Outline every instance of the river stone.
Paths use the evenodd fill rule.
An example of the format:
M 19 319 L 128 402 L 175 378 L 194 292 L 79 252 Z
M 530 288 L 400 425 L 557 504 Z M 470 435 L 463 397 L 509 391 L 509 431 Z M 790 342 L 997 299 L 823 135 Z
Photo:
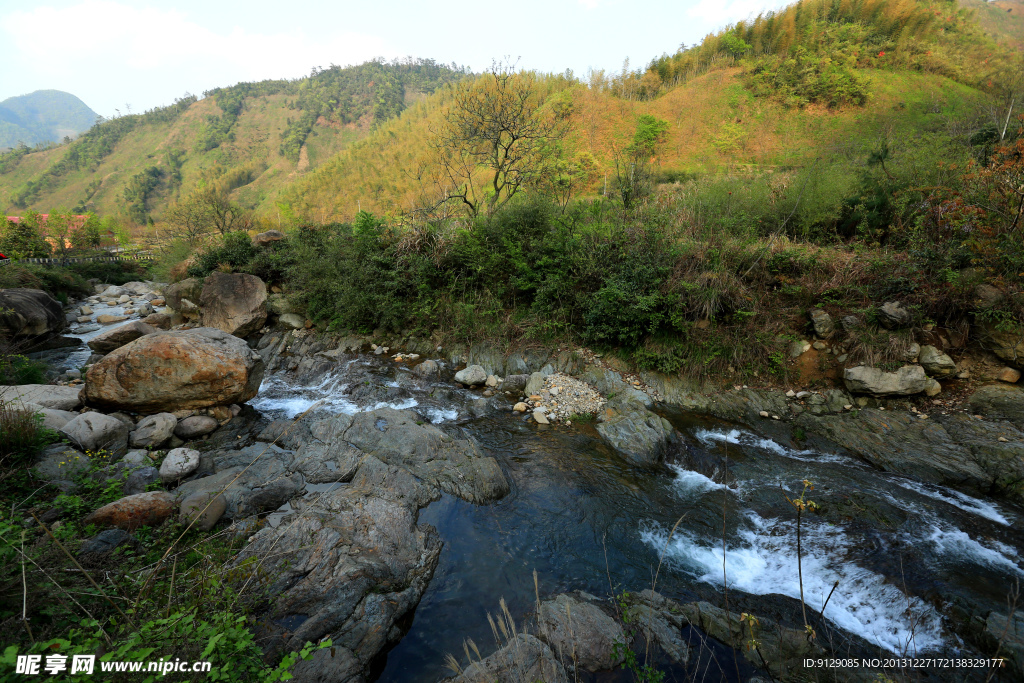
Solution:
M 61 304 L 47 293 L 38 289 L 16 288 L 18 289 L 0 289 L 0 336 L 28 338 L 35 338 L 55 335 L 64 329 L 67 323 Z
M 43 385 L 28 384 L 30 385 L 0 386 L 0 398 L 6 402 L 30 404 L 44 408 L 65 411 L 74 411 L 82 406 L 81 394 L 82 390 L 79 386 Z
M 524 387 L 524 395 L 531 396 L 539 394 L 544 388 L 546 375 L 539 372 L 535 372 L 530 375 Z
M 895 301 L 885 303 L 877 309 L 877 317 L 880 324 L 887 329 L 893 330 L 903 328 L 910 325 L 912 321 L 912 315 L 910 311 L 905 308 L 901 302 Z
M 105 450 L 115 454 L 123 454 L 127 446 L 130 427 L 116 418 L 96 412 L 85 412 L 67 423 L 60 431 L 68 438 L 71 443 L 81 450 L 94 452 Z
M 167 306 L 175 310 L 181 311 L 181 300 L 199 301 L 200 299 L 203 287 L 203 280 L 196 278 L 188 278 L 177 283 L 171 284 L 164 289 L 164 298 Z
M 200 462 L 200 454 L 197 450 L 182 448 L 177 448 L 169 451 L 160 467 L 159 472 L 161 480 L 165 483 L 173 482 L 186 477 L 198 469 Z
M 267 320 L 267 290 L 263 281 L 258 277 L 251 274 L 214 272 L 206 278 L 199 302 L 202 312 L 202 323 L 204 327 L 213 327 L 239 337 L 245 337 L 259 330 Z
M 141 419 L 130 434 L 129 445 L 133 448 L 157 447 L 165 443 L 176 432 L 177 419 L 171 413 L 159 413 Z
M 451 683 L 518 683 L 522 681 L 542 681 L 546 683 L 565 683 L 569 680 L 563 667 L 558 658 L 547 645 L 534 636 L 526 633 L 518 633 L 513 640 L 483 660 L 473 662 L 454 678 L 450 679 Z
M 141 322 L 161 330 L 169 330 L 172 326 L 172 317 L 170 314 L 157 312 L 146 316 Z
M 616 654 L 614 645 L 628 643 L 623 627 L 594 603 L 563 593 L 553 599 L 542 602 L 539 611 L 539 628 L 547 641 L 565 662 L 574 658 L 584 669 L 593 672 L 613 668 L 625 659 L 622 653 Z
M 933 376 L 949 376 L 957 373 L 957 367 L 954 361 L 946 354 L 934 346 L 929 345 L 925 345 L 920 348 L 919 360 L 920 364 L 928 375 Z
M 474 386 L 484 384 L 487 378 L 487 374 L 484 368 L 479 365 L 470 365 L 470 366 L 456 373 L 455 378 L 456 381 L 468 386 Z
M 226 503 L 223 495 L 214 495 L 210 492 L 198 492 L 187 497 L 181 501 L 179 513 L 179 521 L 186 526 L 195 521 L 195 527 L 203 531 L 209 531 L 223 515 L 226 509 Z
M 543 408 L 538 408 L 533 411 L 532 415 L 535 422 L 542 425 L 546 425 L 550 423 L 546 416 L 545 412 Z
M 304 328 L 305 320 L 302 316 L 294 313 L 287 313 L 279 316 L 278 321 L 284 326 L 294 330 L 300 329 Z
M 105 555 L 110 553 L 122 545 L 134 543 L 135 539 L 132 535 L 121 529 L 108 529 L 101 532 L 94 537 L 83 542 L 78 552 L 79 557 L 93 555 Z
M 144 466 L 134 470 L 127 477 L 122 487 L 122 491 L 125 496 L 133 495 L 145 492 L 149 485 L 160 481 L 159 471 L 154 466 Z
M 788 347 L 788 356 L 793 359 L 797 358 L 811 349 L 811 343 L 806 340 L 793 340 Z
M 131 531 L 143 526 L 157 526 L 174 514 L 175 505 L 174 496 L 162 490 L 131 495 L 104 506 L 86 516 L 82 521 L 83 525 L 95 524 L 99 526 L 111 526 Z
M 124 315 L 103 314 L 96 317 L 96 322 L 102 325 L 108 325 L 124 321 L 128 319 L 128 317 Z
M 129 450 L 122 458 L 121 462 L 131 469 L 148 466 L 152 465 L 152 462 L 147 451 L 142 449 Z
M 440 372 L 440 366 L 436 361 L 428 359 L 421 362 L 412 369 L 413 373 L 421 377 L 427 378 L 437 376 Z
M 215 418 L 208 416 L 197 416 L 186 417 L 178 423 L 173 432 L 175 436 L 186 441 L 199 438 L 214 431 L 219 427 L 219 423 Z
M 885 372 L 878 368 L 863 366 L 844 369 L 844 382 L 847 388 L 851 393 L 868 394 L 874 396 L 909 395 L 923 392 L 929 385 L 929 379 L 921 366 L 911 365 L 902 367 L 894 373 Z
M 258 353 L 250 348 L 242 339 L 212 328 L 198 328 L 189 330 L 158 332 L 144 336 L 117 349 L 89 368 L 85 378 L 85 395 L 89 404 L 111 409 L 124 409 L 142 413 L 168 412 L 245 402 L 257 394 L 264 372 L 264 364 Z
M 812 309 L 809 314 L 811 319 L 815 334 L 822 339 L 828 339 L 834 334 L 835 328 L 833 320 L 829 314 L 821 309 Z
M 126 291 L 122 286 L 110 285 L 100 292 L 99 295 L 102 298 L 117 298 L 127 293 Z
M 632 400 L 623 400 L 607 404 L 599 414 L 599 420 L 596 429 L 606 443 L 622 455 L 630 464 L 640 467 L 654 467 L 663 459 L 668 441 L 673 436 L 674 430 L 666 420 L 648 410 L 644 405 Z
M 999 370 L 995 378 L 1001 381 L 1009 383 L 1015 383 L 1021 378 L 1021 372 L 1013 368 L 1007 366 Z

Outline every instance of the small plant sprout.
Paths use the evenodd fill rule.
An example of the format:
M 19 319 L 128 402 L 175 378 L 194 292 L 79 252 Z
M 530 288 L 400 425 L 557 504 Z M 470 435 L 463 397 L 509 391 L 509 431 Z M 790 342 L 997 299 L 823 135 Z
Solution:
M 799 497 L 793 499 L 786 497 L 787 502 L 797 510 L 797 553 L 798 575 L 800 590 L 800 600 L 805 632 L 808 642 L 812 642 L 816 637 L 816 633 L 807 620 L 806 607 L 803 588 L 802 571 L 801 524 L 804 512 L 816 513 L 820 511 L 820 507 L 813 501 L 807 498 L 808 493 L 815 488 L 812 481 L 805 479 L 803 483 L 803 488 Z

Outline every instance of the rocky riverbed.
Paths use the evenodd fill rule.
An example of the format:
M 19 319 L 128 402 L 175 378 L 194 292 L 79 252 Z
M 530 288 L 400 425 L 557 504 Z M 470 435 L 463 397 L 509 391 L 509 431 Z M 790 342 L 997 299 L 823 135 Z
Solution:
M 75 333 L 93 349 L 47 352 L 68 370 L 65 386 L 19 387 L 20 401 L 43 409 L 78 450 L 50 449 L 38 466 L 66 487 L 66 462 L 83 465 L 84 451 L 103 446 L 121 456 L 110 474 L 129 471 L 124 498 L 93 517 L 126 532 L 171 518 L 249 539 L 237 562 L 259 557 L 273 585 L 260 636 L 267 652 L 279 652 L 330 636 L 335 646 L 296 668 L 298 680 L 430 681 L 449 674 L 444 655 L 457 655 L 462 680 L 492 680 L 513 665 L 553 681 L 621 666 L 614 644 L 651 642 L 651 661 L 680 677 L 733 662 L 733 647 L 739 652 L 738 678 L 801 679 L 803 656 L 905 654 L 992 655 L 997 649 L 1010 660 L 1006 681 L 1023 672 L 1024 644 L 1005 595 L 1023 572 L 1024 402 L 1017 387 L 997 384 L 977 391 L 963 410 L 925 409 L 885 398 L 861 399 L 842 390 L 785 393 L 740 387 L 710 394 L 658 375 L 624 375 L 587 352 L 530 350 L 501 354 L 484 346 L 452 351 L 411 337 L 329 336 L 275 320 L 259 284 L 218 278 L 209 286 L 189 282 L 165 292 L 143 282 L 75 303 Z M 787 500 L 799 497 L 807 479 L 820 513 L 802 518 L 802 586 L 816 640 L 808 644 L 798 598 L 795 511 Z M 493 647 L 488 612 L 516 622 L 520 634 Z M 83 318 L 101 304 L 122 320 L 96 330 Z M 481 655 L 463 656 L 463 638 L 480 643 Z M 163 294 L 177 309 L 147 311 Z M 765 644 L 757 658 L 743 644 L 752 638 Z M 156 480 L 164 483 L 159 496 L 141 492 Z M 960 681 L 954 672 L 935 670 L 930 676 Z

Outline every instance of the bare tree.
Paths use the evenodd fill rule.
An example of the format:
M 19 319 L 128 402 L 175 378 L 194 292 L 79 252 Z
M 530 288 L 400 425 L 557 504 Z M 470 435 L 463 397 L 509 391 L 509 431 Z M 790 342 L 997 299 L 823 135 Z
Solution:
M 515 72 L 513 64 L 495 62 L 489 71 L 480 78 L 457 85 L 451 104 L 445 112 L 443 124 L 433 134 L 432 147 L 436 154 L 440 176 L 436 181 L 443 186 L 445 200 L 460 201 L 474 216 L 485 208 L 488 214 L 508 202 L 527 182 L 536 169 L 544 144 L 563 138 L 571 126 L 569 107 L 563 106 L 546 106 L 535 73 Z M 478 188 L 475 179 L 482 175 L 487 177 L 485 188 Z

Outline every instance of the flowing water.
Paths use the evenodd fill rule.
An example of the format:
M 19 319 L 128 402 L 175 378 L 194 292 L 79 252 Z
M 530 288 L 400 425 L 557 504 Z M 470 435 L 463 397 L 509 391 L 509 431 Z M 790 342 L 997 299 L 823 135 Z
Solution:
M 633 470 L 603 443 L 591 425 L 539 426 L 504 408 L 480 410 L 480 394 L 438 381 L 425 387 L 402 366 L 369 355 L 342 360 L 337 370 L 304 384 L 282 374 L 270 377 L 253 405 L 273 417 L 295 415 L 314 406 L 314 412 L 353 412 L 387 406 L 412 409 L 457 436 L 470 436 L 501 462 L 513 484 L 510 496 L 490 505 L 473 505 L 447 495 L 421 512 L 419 521 L 436 526 L 445 544 L 435 575 L 409 625 L 409 631 L 382 663 L 380 681 L 425 681 L 445 675 L 444 654 L 461 656 L 463 638 L 472 638 L 486 655 L 492 639 L 487 617 L 504 597 L 514 615 L 528 615 L 536 601 L 533 573 L 537 572 L 540 596 L 579 589 L 598 595 L 647 589 L 657 575 L 657 590 L 680 601 L 703 599 L 721 605 L 727 586 L 733 610 L 746 609 L 800 627 L 796 512 L 787 499 L 800 497 L 807 479 L 815 486 L 806 496 L 822 505 L 822 514 L 804 515 L 800 522 L 804 597 L 810 610 L 818 613 L 827 601 L 822 629 L 839 650 L 873 655 L 959 652 L 962 644 L 943 618 L 955 601 L 1004 610 L 1006 591 L 1024 571 L 1022 513 L 1011 505 L 876 471 L 832 447 L 798 447 L 786 437 L 768 438 L 741 427 L 670 410 L 663 413 L 683 433 L 685 443 L 659 472 Z
M 817 625 L 837 651 L 870 655 L 960 652 L 961 643 L 946 619 L 953 605 L 1005 610 L 1007 588 L 1024 573 L 1024 513 L 1010 504 L 879 472 L 828 445 L 797 446 L 783 433 L 771 439 L 740 425 L 726 424 L 667 409 L 661 412 L 683 433 L 684 443 L 658 472 L 632 469 L 602 442 L 592 425 L 542 426 L 526 421 L 503 403 L 485 409 L 480 394 L 443 381 L 423 383 L 404 366 L 376 356 L 346 356 L 330 371 L 301 378 L 280 373 L 268 377 L 252 405 L 269 418 L 365 411 L 386 406 L 414 410 L 457 437 L 472 437 L 501 463 L 513 485 L 511 494 L 492 505 L 474 505 L 448 495 L 421 511 L 420 521 L 435 526 L 445 544 L 435 575 L 409 623 L 407 633 L 380 664 L 379 680 L 393 682 L 427 681 L 450 674 L 443 662 L 448 652 L 461 658 L 463 638 L 472 638 L 485 654 L 493 649 L 488 616 L 504 597 L 514 616 L 528 615 L 535 605 L 534 571 L 541 597 L 577 589 L 603 596 L 652 587 L 677 601 L 706 600 L 722 606 L 727 587 L 730 606 L 800 626 L 796 512 L 787 499 L 799 498 L 808 479 L 815 487 L 805 495 L 822 506 L 821 514 L 804 515 L 800 521 L 804 597 Z M 79 368 L 89 352 L 86 347 L 47 353 L 62 368 Z M 85 341 L 100 331 L 76 334 Z M 823 622 L 816 617 L 827 600 Z

